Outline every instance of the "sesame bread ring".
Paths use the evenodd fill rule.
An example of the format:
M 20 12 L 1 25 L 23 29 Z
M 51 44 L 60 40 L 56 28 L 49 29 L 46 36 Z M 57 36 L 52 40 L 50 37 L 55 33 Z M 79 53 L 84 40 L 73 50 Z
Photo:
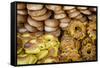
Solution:
M 74 9 L 76 8 L 66 11 L 68 14 L 72 13 L 78 10 Z
M 31 16 L 32 18 L 33 19 L 37 21 L 42 21 L 48 19 L 51 15 L 51 11 L 48 11 L 47 13 L 41 16 L 35 17 L 36 16 Z
M 70 30 L 68 30 L 71 35 L 75 38 L 79 40 L 79 39 L 83 39 L 85 37 L 86 29 L 84 24 L 82 24 L 84 23 L 78 20 L 72 20 L 68 28 Z
M 76 19 L 80 19 L 84 16 L 80 13 L 79 15 L 74 18 Z
M 27 19 L 28 23 L 29 24 L 34 27 L 38 27 L 43 26 L 43 22 L 40 22 L 33 20 L 29 15 Z
M 96 55 L 96 49 L 95 45 L 91 44 L 92 43 L 87 43 L 85 47 L 84 45 L 81 50 L 83 59 L 88 60 L 94 60 L 96 58 L 94 58 Z
M 57 11 L 61 10 L 62 7 L 59 5 L 46 5 L 46 8 L 50 10 Z
M 43 5 L 41 4 L 27 4 L 27 9 L 30 10 L 41 10 L 43 7 Z
M 80 12 L 86 15 L 91 15 L 92 13 L 91 14 L 90 10 L 81 10 Z
M 59 25 L 59 21 L 55 19 L 49 19 L 45 20 L 45 25 L 51 27 L 57 27 Z
M 75 12 L 69 14 L 70 19 L 71 18 L 74 18 L 80 14 L 80 12 L 79 11 L 75 11 Z
M 62 19 L 60 19 L 60 25 L 59 26 L 63 29 L 61 30 L 66 30 L 66 29 L 68 26 L 71 20 L 70 18 L 66 17 Z
M 67 22 L 68 23 L 72 20 L 68 17 L 64 17 L 66 18 L 60 19 L 60 22 Z
M 36 32 L 38 30 L 34 27 L 33 27 L 26 23 L 25 26 L 26 29 L 30 32 Z
M 77 7 L 77 9 L 82 10 L 86 10 L 88 8 L 86 7 Z
M 40 16 L 44 15 L 47 11 L 47 10 L 48 9 L 44 8 L 40 10 L 34 10 L 36 11 L 32 10 L 28 10 L 28 14 L 31 16 Z
M 61 19 L 66 17 L 66 14 L 64 13 L 62 14 L 55 14 L 54 17 L 56 19 Z
M 64 10 L 60 10 L 58 11 L 54 11 L 55 14 L 60 14 L 64 13 Z
M 50 32 L 55 31 L 59 28 L 57 27 L 53 28 L 53 27 L 44 26 L 46 27 L 44 28 L 46 32 Z
M 64 6 L 63 9 L 66 10 L 70 10 L 76 8 L 73 6 Z

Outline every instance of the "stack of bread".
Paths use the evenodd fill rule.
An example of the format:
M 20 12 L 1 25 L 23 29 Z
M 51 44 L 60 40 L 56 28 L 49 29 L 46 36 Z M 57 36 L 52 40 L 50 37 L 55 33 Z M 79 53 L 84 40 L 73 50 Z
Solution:
M 18 3 L 17 6 L 17 45 L 18 64 L 33 64 L 50 63 L 65 62 L 80 61 L 95 60 L 96 58 L 96 20 L 96 7 L 76 6 L 55 5 L 45 4 L 32 4 Z

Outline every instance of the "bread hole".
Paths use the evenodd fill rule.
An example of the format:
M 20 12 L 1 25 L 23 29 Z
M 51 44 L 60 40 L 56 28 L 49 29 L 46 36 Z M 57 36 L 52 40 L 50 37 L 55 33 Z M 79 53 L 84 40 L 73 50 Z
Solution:
M 87 52 L 89 55 L 91 53 L 91 49 L 88 49 Z
M 81 28 L 79 27 L 75 27 L 75 31 L 80 32 L 81 30 Z

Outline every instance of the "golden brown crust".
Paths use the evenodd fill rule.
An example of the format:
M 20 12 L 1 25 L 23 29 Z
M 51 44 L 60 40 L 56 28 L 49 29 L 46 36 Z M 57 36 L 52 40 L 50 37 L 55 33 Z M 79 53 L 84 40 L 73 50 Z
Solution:
M 85 25 L 80 21 L 78 20 L 75 20 L 71 21 L 71 22 L 68 28 L 70 30 L 68 30 L 71 35 L 75 38 L 78 39 L 83 39 L 85 37 L 86 29 Z
M 87 43 L 84 47 L 83 45 L 81 51 L 82 53 L 83 59 L 88 60 L 95 60 L 96 53 L 96 49 L 95 45 L 91 44 L 92 43 Z

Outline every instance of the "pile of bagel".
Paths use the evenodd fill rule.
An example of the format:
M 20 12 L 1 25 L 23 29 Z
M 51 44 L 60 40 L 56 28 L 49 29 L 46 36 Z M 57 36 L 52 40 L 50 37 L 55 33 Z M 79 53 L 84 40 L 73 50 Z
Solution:
M 17 53 L 19 58 L 18 59 L 18 64 L 32 64 L 49 63 L 64 62 L 81 61 L 96 60 L 96 31 L 96 22 L 97 18 L 96 17 L 97 11 L 96 7 L 82 6 L 67 6 L 63 5 L 39 4 L 32 4 L 18 3 L 17 6 L 17 39 L 18 37 Z M 47 36 L 54 37 L 52 40 L 56 39 L 57 42 L 59 42 L 59 47 L 55 47 L 50 45 L 53 45 L 55 44 L 52 44 L 53 41 L 49 43 L 46 43 L 44 39 L 47 38 L 46 40 L 49 41 Z M 49 56 L 49 50 L 56 49 L 56 53 L 52 52 L 52 51 L 50 52 L 56 54 L 56 57 Z M 44 45 L 48 44 L 49 48 L 45 48 L 46 46 Z M 43 49 L 37 47 L 41 46 Z M 35 46 L 35 44 L 37 45 L 39 46 Z M 48 56 L 50 57 L 47 57 Z M 42 57 L 44 58 L 41 58 Z
M 19 3 L 18 5 L 17 3 L 17 31 L 21 33 L 27 32 L 27 30 L 24 26 L 25 23 L 27 23 L 27 12 L 26 5 L 24 4 Z

